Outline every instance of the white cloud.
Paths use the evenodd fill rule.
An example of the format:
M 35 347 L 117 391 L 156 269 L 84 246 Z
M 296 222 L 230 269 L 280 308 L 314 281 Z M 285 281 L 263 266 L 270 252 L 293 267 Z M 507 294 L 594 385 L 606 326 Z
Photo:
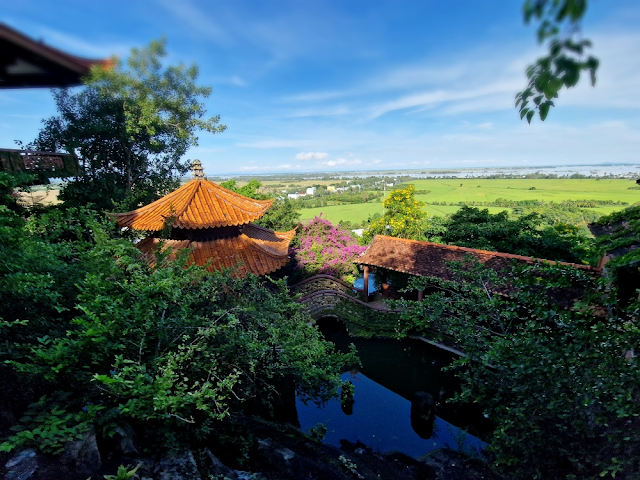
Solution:
M 298 160 L 311 160 L 320 161 L 325 159 L 329 157 L 329 154 L 324 152 L 301 152 L 296 155 L 295 159 Z
M 335 160 L 332 160 L 322 163 L 328 166 L 335 166 L 345 164 L 347 163 L 347 160 L 343 158 L 339 158 Z

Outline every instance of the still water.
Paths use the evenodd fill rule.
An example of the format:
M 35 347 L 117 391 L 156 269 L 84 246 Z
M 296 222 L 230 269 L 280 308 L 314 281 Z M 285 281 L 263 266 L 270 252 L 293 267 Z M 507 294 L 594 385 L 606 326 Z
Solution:
M 454 355 L 417 340 L 399 341 L 380 339 L 351 339 L 337 322 L 324 322 L 319 325 L 328 340 L 333 341 L 340 350 L 345 351 L 351 341 L 356 345 L 362 363 L 361 367 L 344 373 L 341 378 L 352 383 L 354 387 L 353 404 L 344 409 L 339 398 L 333 399 L 323 408 L 297 401 L 298 418 L 302 429 L 307 432 L 317 424 L 324 424 L 328 430 L 323 442 L 340 447 L 340 440 L 359 441 L 379 452 L 399 451 L 417 458 L 439 448 L 446 447 L 478 455 L 487 444 L 478 438 L 490 428 L 487 420 L 483 418 L 478 409 L 451 404 L 445 400 L 452 395 L 458 387 L 457 381 L 450 373 L 442 372 L 442 368 L 452 361 Z M 415 406 L 416 394 L 429 396 L 438 402 L 426 424 L 412 416 L 412 398 Z

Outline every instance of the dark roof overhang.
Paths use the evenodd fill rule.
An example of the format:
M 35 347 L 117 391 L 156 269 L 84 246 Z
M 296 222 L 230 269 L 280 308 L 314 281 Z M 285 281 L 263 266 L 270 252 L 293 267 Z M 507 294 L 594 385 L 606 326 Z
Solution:
M 77 57 L 58 50 L 33 39 L 11 28 L 4 23 L 0 23 L 0 89 L 17 88 L 51 88 L 76 86 L 82 84 L 82 78 L 88 74 L 92 66 L 98 64 L 108 68 L 111 64 L 111 60 L 96 60 Z

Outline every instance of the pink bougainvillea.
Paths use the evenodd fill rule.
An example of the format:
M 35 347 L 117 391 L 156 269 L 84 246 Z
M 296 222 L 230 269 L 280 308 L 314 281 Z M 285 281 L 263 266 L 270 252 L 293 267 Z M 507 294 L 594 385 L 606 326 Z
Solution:
M 308 275 L 329 274 L 349 282 L 353 282 L 357 274 L 357 270 L 353 262 L 367 247 L 358 245 L 356 239 L 351 232 L 320 217 L 316 217 L 303 227 L 298 240 L 298 246 L 292 249 L 292 253 L 297 261 L 298 268 L 304 269 Z

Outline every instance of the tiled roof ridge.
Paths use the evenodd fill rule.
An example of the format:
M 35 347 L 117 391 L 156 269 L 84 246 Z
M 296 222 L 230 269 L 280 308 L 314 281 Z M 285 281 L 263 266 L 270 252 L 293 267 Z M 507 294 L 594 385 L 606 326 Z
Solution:
M 268 203 L 270 207 L 274 200 L 272 199 L 260 200 L 247 197 L 241 194 L 225 188 L 220 185 L 206 179 L 195 179 L 191 181 L 199 182 L 202 184 L 206 184 L 213 185 L 214 188 L 222 191 L 231 196 L 236 198 L 244 203 L 264 204 Z M 225 200 L 229 203 L 233 203 L 228 200 Z
M 175 219 L 173 227 L 185 229 L 200 229 L 213 227 L 241 225 L 246 224 L 263 216 L 274 200 L 258 200 L 249 198 L 220 186 L 208 180 L 199 178 L 192 180 L 161 198 L 149 204 L 135 210 L 114 215 L 121 226 L 128 226 L 135 229 L 155 231 L 161 230 L 167 218 L 171 217 L 171 210 L 177 207 L 177 211 L 172 214 Z M 212 195 L 216 200 L 205 206 Z
M 243 233 L 240 237 L 246 242 L 248 242 L 251 247 L 252 248 L 258 249 L 263 253 L 273 258 L 284 258 L 288 253 L 277 253 L 269 249 L 266 245 L 262 245 L 253 238 Z
M 288 254 L 288 248 L 291 241 L 295 235 L 297 229 L 290 230 L 285 232 L 273 231 L 264 227 L 258 226 L 250 222 L 245 228 L 245 232 L 247 226 L 261 231 L 267 233 L 271 233 L 283 242 L 286 242 L 287 246 L 287 251 L 280 253 L 272 250 L 270 246 L 271 242 L 270 241 L 252 237 L 243 232 L 241 236 L 250 240 L 251 240 L 251 245 L 274 257 L 282 258 Z
M 439 248 L 455 251 L 465 251 L 463 252 L 482 254 L 496 257 L 509 258 L 525 261 L 529 263 L 536 262 L 546 262 L 555 265 L 564 265 L 586 270 L 590 270 L 600 273 L 601 269 L 587 265 L 578 264 L 567 262 L 551 260 L 514 254 L 498 252 L 471 248 L 425 241 L 400 238 L 377 234 L 365 251 L 359 256 L 364 257 L 377 237 L 381 237 L 381 239 L 395 241 L 433 246 Z
M 293 237 L 297 231 L 297 227 L 295 227 L 291 230 L 285 231 L 275 231 L 265 227 L 250 222 L 244 226 L 246 227 L 244 228 L 249 227 L 262 231 L 266 233 L 272 233 L 278 236 L 278 234 L 283 235 L 290 235 Z

